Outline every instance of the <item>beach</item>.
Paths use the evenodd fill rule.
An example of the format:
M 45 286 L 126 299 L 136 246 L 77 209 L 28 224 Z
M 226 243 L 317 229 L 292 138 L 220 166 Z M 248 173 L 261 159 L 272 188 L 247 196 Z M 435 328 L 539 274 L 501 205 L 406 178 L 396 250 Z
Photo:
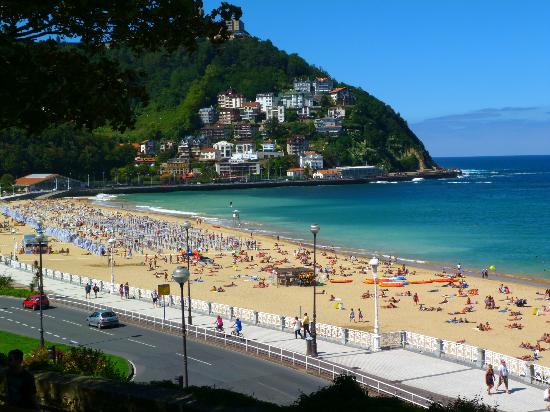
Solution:
M 412 284 L 401 287 L 378 287 L 386 295 L 380 299 L 380 319 L 382 331 L 407 330 L 453 341 L 459 341 L 516 357 L 532 355 L 533 351 L 519 346 L 523 342 L 535 345 L 544 333 L 550 332 L 550 301 L 544 298 L 545 289 L 550 288 L 541 281 L 537 284 L 512 278 L 504 282 L 509 294 L 498 292 L 503 280 L 488 278 L 467 275 L 459 279 L 469 285 L 465 288 L 451 287 L 443 279 L 452 272 L 443 273 L 427 266 L 421 267 L 394 261 L 381 261 L 378 276 L 388 278 L 403 275 L 408 281 L 420 282 L 438 278 L 436 283 Z M 53 227 L 66 217 L 67 221 L 78 215 L 83 223 L 95 215 L 146 223 L 146 228 L 170 226 L 166 233 L 179 234 L 169 225 L 182 224 L 187 220 L 191 223 L 194 239 L 205 239 L 202 255 L 212 260 L 208 263 L 191 260 L 191 294 L 193 298 L 222 303 L 276 314 L 297 316 L 312 312 L 312 287 L 278 285 L 273 270 L 288 268 L 312 268 L 312 249 L 310 245 L 271 236 L 208 223 L 198 217 L 170 216 L 150 211 L 120 210 L 97 205 L 86 199 L 66 199 L 9 203 L 2 205 L 27 210 L 32 209 L 34 214 L 43 216 L 46 227 Z M 362 283 L 366 279 L 373 279 L 367 256 L 354 256 L 326 247 L 318 247 L 317 262 L 323 271 L 318 274 L 317 322 L 372 331 L 374 302 L 372 296 L 375 285 Z M 154 242 L 154 247 L 133 251 L 130 257 L 122 243 L 115 250 L 115 283 L 128 282 L 131 286 L 152 289 L 169 282 L 173 294 L 179 287 L 169 279 L 174 268 L 185 263 L 176 263 L 177 250 L 164 249 Z M 110 281 L 109 252 L 102 256 L 90 253 L 74 244 L 51 240 L 52 253 L 43 256 L 44 267 Z M 14 250 L 14 241 L 21 245 L 23 235 L 36 232 L 29 226 L 15 226 L 16 234 L 0 232 L 0 253 L 7 256 Z M 110 235 L 107 227 L 98 227 L 93 235 L 97 241 L 106 245 Z M 39 258 L 33 254 L 17 254 L 19 261 L 31 263 Z M 540 363 L 550 367 L 550 352 L 542 351 Z M 494 298 L 496 309 L 486 309 L 484 299 L 490 295 Z M 518 308 L 511 301 L 516 298 L 527 299 L 527 307 Z M 477 324 L 490 324 L 489 331 L 478 331 Z M 355 322 L 349 320 L 350 308 L 355 310 Z M 228 241 L 220 248 L 213 247 L 218 240 Z M 550 343 L 540 342 L 541 348 L 550 350 Z M 62 249 L 69 250 L 68 254 L 54 253 Z M 415 293 L 419 297 L 418 305 L 412 300 Z M 359 321 L 358 309 L 362 311 L 363 321 Z M 330 280 L 346 281 L 350 283 L 331 283 Z M 521 329 L 508 327 L 514 324 L 520 325 Z M 239 246 L 230 250 L 233 243 Z M 469 323 L 459 323 L 466 318 Z

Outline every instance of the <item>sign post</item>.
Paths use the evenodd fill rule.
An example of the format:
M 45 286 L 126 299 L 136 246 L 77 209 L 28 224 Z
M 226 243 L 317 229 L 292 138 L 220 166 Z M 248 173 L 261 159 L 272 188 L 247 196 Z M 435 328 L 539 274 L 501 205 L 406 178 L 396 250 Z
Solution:
M 163 302 L 163 319 L 166 320 L 166 308 L 165 297 L 166 295 L 170 295 L 170 285 L 168 284 L 160 284 L 162 285 L 158 285 L 158 294 L 162 296 Z

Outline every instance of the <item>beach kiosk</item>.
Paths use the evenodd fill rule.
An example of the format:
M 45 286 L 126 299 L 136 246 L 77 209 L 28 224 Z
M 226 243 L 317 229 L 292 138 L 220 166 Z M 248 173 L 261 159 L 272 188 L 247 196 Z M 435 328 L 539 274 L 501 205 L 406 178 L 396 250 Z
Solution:
M 22 248 L 25 254 L 32 254 L 39 253 L 39 243 L 36 238 L 35 234 L 29 234 L 23 236 Z M 42 253 L 48 253 L 48 240 L 45 240 L 42 244 Z

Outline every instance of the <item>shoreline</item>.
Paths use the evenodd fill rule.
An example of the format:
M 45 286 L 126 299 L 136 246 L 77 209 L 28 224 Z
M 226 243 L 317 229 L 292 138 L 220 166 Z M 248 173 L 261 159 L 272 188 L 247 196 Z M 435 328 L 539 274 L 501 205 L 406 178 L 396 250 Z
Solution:
M 216 225 L 228 231 L 233 231 L 249 235 L 251 233 L 267 237 L 275 241 L 278 235 L 274 230 L 257 230 L 252 226 L 246 226 L 232 227 L 228 219 L 201 215 L 201 213 L 177 211 L 172 212 L 159 208 L 143 210 L 148 206 L 142 207 L 130 202 L 118 202 L 110 200 L 97 200 L 87 197 L 74 197 L 75 200 L 87 200 L 89 204 L 101 207 L 106 207 L 121 211 L 131 211 L 139 213 L 149 213 L 163 217 L 189 219 L 200 218 L 210 225 Z M 419 260 L 390 255 L 384 252 L 374 251 L 367 249 L 333 245 L 326 245 L 317 243 L 318 249 L 331 250 L 339 254 L 352 255 L 363 258 L 370 258 L 376 255 L 379 259 L 386 260 L 390 259 L 400 264 L 404 264 L 414 269 L 420 269 L 428 271 L 453 273 L 456 266 L 450 263 L 429 261 L 425 259 Z M 550 279 L 519 274 L 501 273 L 488 273 L 491 280 L 510 282 L 523 285 L 537 287 L 550 287 Z M 302 246 L 313 247 L 313 242 L 303 239 L 299 239 L 288 236 L 279 235 L 280 240 L 296 246 Z M 481 279 L 481 269 L 462 268 L 464 274 Z M 247 222 L 252 225 L 258 222 Z M 125 205 L 130 207 L 120 207 Z

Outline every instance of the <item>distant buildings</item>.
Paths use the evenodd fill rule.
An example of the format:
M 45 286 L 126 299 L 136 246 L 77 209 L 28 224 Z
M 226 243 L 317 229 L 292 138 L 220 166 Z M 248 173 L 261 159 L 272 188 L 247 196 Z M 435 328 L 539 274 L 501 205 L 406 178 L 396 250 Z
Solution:
M 219 114 L 219 123 L 222 124 L 232 124 L 238 121 L 240 121 L 240 113 L 239 109 L 235 108 L 223 108 L 225 109 L 220 109 Z
M 235 38 L 250 37 L 250 34 L 245 30 L 245 26 L 243 21 L 239 20 L 231 19 L 233 20 L 228 20 L 225 22 L 228 30 L 230 34 L 230 38 L 234 39 Z
M 218 94 L 218 106 L 222 109 L 231 109 L 231 108 L 235 109 L 240 108 L 245 100 L 244 96 L 242 94 L 238 93 L 233 89 L 230 88 L 224 92 Z
M 308 143 L 307 139 L 303 136 L 295 136 L 288 139 L 287 144 L 287 155 L 293 155 L 297 156 L 301 155 L 304 151 L 308 149 Z
M 43 174 L 30 174 L 20 178 L 16 179 L 15 184 L 16 187 L 23 188 L 28 192 L 46 190 L 67 190 L 73 188 L 81 188 L 85 184 L 78 180 L 56 174 L 50 174 L 47 173 Z
M 258 125 L 253 123 L 245 122 L 239 122 L 234 125 L 234 140 L 251 140 L 255 139 L 258 133 Z
M 315 151 L 305 151 L 300 156 L 299 164 L 301 168 L 308 168 L 311 170 L 316 170 L 323 169 L 323 156 Z
M 162 163 L 160 167 L 160 171 L 161 175 L 181 176 L 189 172 L 189 168 L 190 162 L 188 158 L 173 158 L 164 163 Z
M 223 140 L 226 140 L 230 138 L 231 131 L 228 125 L 216 123 L 216 124 L 206 126 L 200 129 L 200 136 L 202 136 L 205 142 L 215 142 Z
M 332 180 L 341 178 L 341 176 L 338 170 L 334 169 L 321 169 L 323 170 L 318 170 L 311 176 L 315 179 Z
M 268 93 L 264 93 L 258 94 L 257 93 L 255 101 L 260 104 L 260 108 L 261 112 L 266 113 L 271 109 L 277 106 L 279 102 L 279 98 L 273 93 L 272 92 Z
M 313 82 L 313 87 L 315 95 L 326 94 L 328 94 L 333 88 L 333 84 L 334 84 L 332 79 L 327 77 L 317 77 Z
M 230 159 L 233 154 L 233 149 L 234 145 L 233 144 L 226 141 L 220 141 L 213 145 L 213 147 L 220 153 L 220 157 L 223 159 Z
M 154 155 L 155 153 L 155 142 L 152 140 L 146 140 L 140 143 L 140 150 L 141 154 L 146 155 Z
M 199 109 L 199 116 L 201 121 L 203 125 L 209 125 L 215 123 L 217 120 L 217 113 L 216 109 L 212 106 L 208 107 Z
M 303 168 L 291 168 L 287 170 L 287 177 L 290 177 L 294 179 L 299 179 L 304 178 L 305 174 L 305 169 Z
M 199 161 L 217 161 L 221 159 L 221 155 L 219 151 L 214 148 L 204 148 L 202 149 L 201 149 Z
M 311 107 L 313 104 L 313 100 L 312 96 L 308 93 L 298 92 L 291 91 L 281 95 L 280 100 L 281 104 L 286 108 L 299 109 L 303 107 Z
M 300 92 L 311 93 L 313 88 L 312 82 L 308 79 L 294 79 L 293 84 L 293 90 L 297 92 Z
M 240 116 L 241 120 L 244 120 L 252 122 L 256 122 L 259 116 L 260 112 L 260 107 L 261 107 L 259 102 L 243 102 L 240 108 L 239 107 L 240 112 Z
M 230 159 L 222 161 L 216 163 L 216 171 L 220 176 L 225 177 L 242 177 L 250 175 L 255 175 L 260 174 L 260 164 L 256 161 L 248 161 L 244 159 Z
M 285 120 L 285 107 L 283 106 L 278 106 L 267 110 L 266 119 L 269 120 L 273 119 L 273 118 L 277 119 L 279 123 L 283 123 Z
M 343 178 L 367 178 L 380 176 L 384 176 L 384 171 L 378 167 L 367 165 L 363 166 L 354 166 L 338 167 L 336 168 Z
M 327 117 L 330 117 L 340 119 L 345 118 L 346 113 L 346 109 L 341 106 L 338 106 L 334 107 L 328 108 Z
M 350 91 L 347 87 L 339 87 L 330 91 L 329 94 L 332 99 L 335 103 L 344 105 L 352 103 L 353 99 L 352 93 Z
M 342 131 L 342 127 L 340 119 L 335 118 L 331 117 L 324 117 L 326 118 L 316 119 L 314 121 L 315 128 L 318 133 L 322 133 L 334 135 L 339 135 Z

